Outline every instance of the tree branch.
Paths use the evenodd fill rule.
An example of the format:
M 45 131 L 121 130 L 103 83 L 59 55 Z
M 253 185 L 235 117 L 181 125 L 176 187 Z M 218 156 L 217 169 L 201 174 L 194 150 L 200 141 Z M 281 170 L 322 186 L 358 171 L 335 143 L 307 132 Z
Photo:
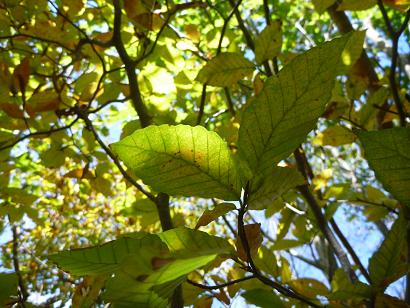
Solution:
M 5 146 L 0 147 L 0 151 L 13 147 L 19 143 L 24 140 L 35 136 L 39 136 L 43 135 L 48 136 L 52 134 L 53 133 L 68 129 L 72 127 L 79 119 L 80 118 L 76 118 L 69 124 L 65 126 L 51 129 L 46 131 L 38 131 L 30 133 L 19 138 L 15 140 L 9 144 L 3 145 Z
M 317 222 L 319 228 L 322 232 L 333 249 L 340 262 L 343 269 L 348 274 L 352 281 L 356 281 L 357 277 L 352 267 L 346 254 L 338 241 L 334 235 L 329 227 L 323 214 L 320 206 L 310 190 L 308 184 L 307 184 L 296 187 L 304 198 L 312 210 Z M 299 149 L 294 151 L 294 155 L 297 163 L 298 170 L 306 177 L 305 164 L 303 156 L 299 151 Z
M 241 282 L 244 281 L 256 278 L 258 278 L 254 275 L 250 276 L 249 276 L 234 280 L 228 282 L 223 284 L 210 286 L 198 283 L 191 280 L 187 279 L 187 282 L 192 285 L 200 288 L 206 290 L 215 290 L 223 288 L 227 286 L 233 285 Z
M 390 87 L 392 92 L 393 98 L 400 120 L 400 125 L 405 128 L 406 124 L 406 113 L 402 104 L 399 92 L 400 82 L 396 80 L 396 72 L 398 60 L 398 46 L 400 37 L 404 30 L 405 30 L 410 19 L 410 9 L 407 11 L 406 16 L 399 30 L 396 32 L 393 27 L 383 3 L 381 0 L 378 0 L 378 6 L 382 14 L 389 35 L 392 42 L 392 55 L 390 69 L 389 77 Z
M 252 257 L 248 240 L 245 231 L 244 216 L 247 210 L 247 202 L 249 191 L 249 181 L 245 189 L 243 201 L 240 202 L 241 206 L 239 210 L 238 219 L 238 234 L 240 241 L 241 241 L 247 256 L 247 261 L 249 265 L 247 269 L 253 273 L 257 279 L 258 279 L 263 283 L 271 287 L 276 290 L 280 293 L 287 297 L 296 299 L 313 307 L 321 307 L 308 299 L 296 292 L 287 288 L 276 282 L 264 276 L 259 270 L 254 263 Z
M 122 41 L 121 34 L 121 27 L 122 13 L 120 4 L 120 0 L 113 0 L 114 8 L 114 21 L 113 34 L 112 41 L 121 59 L 124 64 L 128 79 L 130 91 L 130 97 L 133 103 L 133 105 L 139 117 L 142 127 L 148 126 L 152 124 L 152 118 L 149 114 L 147 108 L 142 100 L 137 78 L 136 70 L 136 66 L 128 54 L 126 50 Z
M 25 285 L 24 282 L 20 268 L 18 257 L 18 233 L 17 228 L 14 224 L 13 225 L 10 220 L 11 226 L 12 234 L 13 238 L 12 239 L 12 244 L 13 257 L 12 255 L 14 269 L 16 274 L 18 278 L 18 282 L 20 294 L 19 302 L 22 306 L 24 308 L 26 304 L 24 304 L 27 299 L 29 295 Z
M 113 161 L 125 179 L 127 180 L 135 187 L 151 200 L 156 202 L 156 198 L 150 193 L 144 189 L 141 185 L 136 182 L 136 180 L 129 175 L 122 166 L 121 163 L 116 156 L 106 144 L 102 140 L 99 136 L 92 122 L 88 117 L 87 111 L 79 106 L 77 106 L 76 111 L 79 117 L 85 122 L 87 129 L 89 129 L 100 146 Z

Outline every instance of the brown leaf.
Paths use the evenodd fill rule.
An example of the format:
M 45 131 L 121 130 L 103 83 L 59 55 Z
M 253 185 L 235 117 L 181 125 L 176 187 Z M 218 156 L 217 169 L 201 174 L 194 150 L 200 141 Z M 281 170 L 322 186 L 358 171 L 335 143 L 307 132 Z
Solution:
M 148 13 L 144 13 L 136 15 L 133 19 L 136 23 L 148 30 L 152 31 L 153 30 L 159 30 L 163 24 L 163 20 L 161 19 L 160 14 L 147 12 Z
M 258 223 L 254 223 L 256 224 L 249 224 L 244 226 L 246 236 L 251 256 L 254 256 L 257 252 L 262 243 L 261 225 Z M 236 243 L 237 251 L 239 258 L 245 261 L 248 261 L 247 253 L 244 248 L 242 242 L 240 238 L 238 238 Z
M 198 221 L 195 227 L 195 229 L 197 229 L 202 226 L 205 226 L 219 217 L 235 209 L 236 208 L 234 204 L 230 203 L 221 203 L 215 206 L 215 208 L 211 210 L 205 210 L 204 212 Z
M 29 80 L 30 72 L 29 61 L 28 57 L 24 58 L 20 64 L 15 67 L 13 75 L 16 84 L 22 93 L 24 93 Z
M 220 293 L 215 294 L 215 297 L 219 300 L 227 305 L 231 304 L 230 303 L 230 300 L 226 293 L 225 294 L 224 290 L 220 289 L 219 292 Z
M 31 97 L 27 103 L 26 110 L 29 115 L 32 116 L 36 113 L 40 112 L 44 112 L 51 111 L 58 109 L 60 103 L 60 99 L 57 93 L 52 92 L 54 91 L 49 90 L 48 91 L 40 92 L 35 94 Z
M 124 10 L 125 10 L 128 17 L 128 18 L 132 19 L 138 15 L 141 14 L 146 13 L 147 11 L 144 6 L 140 0 L 124 0 Z
M 17 118 L 20 119 L 24 118 L 24 112 L 21 110 L 19 105 L 10 103 L 1 103 L 0 105 L 0 109 L 4 111 L 7 115 L 13 118 Z

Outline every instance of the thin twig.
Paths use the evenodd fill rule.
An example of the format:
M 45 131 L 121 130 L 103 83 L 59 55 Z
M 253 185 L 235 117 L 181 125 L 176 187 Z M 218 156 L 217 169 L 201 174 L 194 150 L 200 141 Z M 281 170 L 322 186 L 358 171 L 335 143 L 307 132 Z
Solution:
M 330 223 L 333 229 L 340 240 L 356 264 L 358 266 L 361 273 L 365 278 L 368 282 L 369 284 L 373 284 L 372 283 L 371 279 L 366 269 L 363 265 L 355 251 L 349 242 L 340 229 L 338 225 L 333 218 L 330 218 Z
M 221 289 L 227 286 L 233 285 L 241 282 L 244 281 L 256 278 L 258 278 L 254 275 L 250 276 L 249 276 L 234 280 L 228 282 L 223 284 L 210 286 L 208 285 L 201 284 L 188 279 L 187 280 L 188 283 L 192 285 L 200 288 L 206 290 L 214 290 Z
M 297 187 L 298 190 L 304 198 L 312 210 L 317 222 L 319 228 L 322 232 L 333 249 L 341 264 L 344 271 L 348 274 L 352 281 L 356 281 L 357 277 L 354 271 L 344 250 L 329 227 L 329 226 L 321 210 L 321 208 L 316 199 L 311 192 L 308 185 L 306 184 Z M 305 165 L 304 159 L 302 154 L 301 154 L 298 149 L 294 151 L 294 155 L 297 163 L 298 170 L 306 176 Z
M 247 202 L 249 191 L 249 182 L 248 182 L 245 189 L 243 201 L 240 202 L 241 206 L 239 210 L 238 219 L 238 235 L 246 253 L 247 261 L 250 266 L 246 269 L 253 273 L 261 282 L 273 288 L 285 296 L 296 299 L 311 306 L 316 307 L 321 307 L 308 299 L 296 292 L 283 286 L 280 284 L 264 276 L 255 265 L 252 257 L 250 248 L 248 240 L 245 231 L 244 216 L 247 211 Z
M 4 146 L 0 147 L 0 151 L 13 147 L 19 143 L 24 140 L 32 137 L 44 135 L 47 136 L 51 135 L 53 133 L 68 129 L 72 127 L 78 120 L 80 118 L 76 118 L 69 124 L 65 126 L 51 129 L 46 131 L 39 131 L 33 132 L 23 136 Z
M 141 185 L 136 182 L 136 180 L 129 175 L 122 166 L 120 162 L 117 157 L 111 150 L 102 140 L 99 136 L 92 122 L 88 117 L 88 115 L 81 107 L 77 107 L 77 112 L 78 116 L 85 122 L 87 128 L 91 131 L 94 136 L 96 140 L 106 153 L 112 160 L 126 180 L 127 180 L 135 187 L 145 195 L 151 200 L 155 202 L 156 200 L 155 196 L 150 193 L 144 189 Z
M 378 5 L 383 17 L 389 35 L 392 42 L 392 52 L 391 63 L 390 67 L 389 80 L 394 102 L 400 119 L 400 125 L 405 128 L 406 124 L 406 115 L 403 104 L 401 100 L 399 92 L 400 82 L 396 80 L 396 72 L 398 61 L 398 46 L 400 37 L 406 28 L 409 22 L 410 18 L 410 10 L 407 11 L 405 18 L 398 31 L 396 32 L 393 27 L 389 17 L 382 1 L 378 0 Z

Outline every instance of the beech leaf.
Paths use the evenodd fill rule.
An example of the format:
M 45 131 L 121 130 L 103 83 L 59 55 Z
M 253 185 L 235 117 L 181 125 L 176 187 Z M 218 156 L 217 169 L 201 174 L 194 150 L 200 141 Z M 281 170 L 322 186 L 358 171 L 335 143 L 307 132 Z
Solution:
M 188 196 L 194 196 L 206 198 L 216 198 L 228 200 L 239 200 L 243 181 L 241 169 L 224 141 L 214 132 L 208 131 L 204 128 L 199 126 L 193 127 L 186 125 L 171 126 L 167 125 L 151 126 L 136 131 L 119 142 L 112 144 L 113 150 L 128 167 L 147 184 L 157 190 L 171 195 Z
M 249 75 L 253 72 L 254 68 L 254 64 L 245 58 L 242 54 L 238 53 L 230 53 L 221 53 L 211 60 L 201 69 L 196 78 L 196 80 L 204 84 L 214 86 L 227 87 L 232 85 L 236 83 L 240 80 Z

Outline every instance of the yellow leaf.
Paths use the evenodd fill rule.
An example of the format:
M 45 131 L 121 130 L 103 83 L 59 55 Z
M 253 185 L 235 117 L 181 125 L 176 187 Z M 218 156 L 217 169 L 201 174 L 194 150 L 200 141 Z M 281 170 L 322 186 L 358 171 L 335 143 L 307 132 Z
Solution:
M 222 216 L 236 208 L 234 204 L 230 203 L 221 203 L 215 206 L 215 208 L 211 210 L 205 210 L 205 211 L 200 218 L 197 223 L 195 227 L 195 229 L 197 229 L 202 226 L 205 226 L 219 217 Z

